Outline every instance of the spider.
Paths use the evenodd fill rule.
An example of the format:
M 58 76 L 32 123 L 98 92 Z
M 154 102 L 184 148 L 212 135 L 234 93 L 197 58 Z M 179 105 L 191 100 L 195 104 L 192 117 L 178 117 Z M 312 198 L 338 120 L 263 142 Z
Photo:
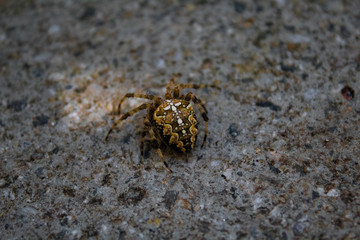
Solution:
M 185 95 L 180 95 L 180 91 L 186 88 L 197 89 L 209 87 L 219 89 L 219 87 L 213 84 L 195 84 L 191 83 L 175 85 L 175 80 L 182 74 L 174 74 L 167 85 L 164 97 L 160 97 L 148 94 L 134 93 L 128 93 L 123 96 L 119 102 L 117 110 L 115 114 L 120 115 L 122 103 L 128 98 L 141 98 L 151 100 L 121 115 L 119 119 L 113 123 L 105 138 L 105 142 L 111 133 L 119 123 L 138 112 L 147 109 L 147 113 L 144 119 L 144 129 L 142 133 L 142 137 L 140 147 L 141 154 L 144 155 L 144 144 L 146 135 L 149 134 L 150 138 L 146 140 L 151 143 L 152 147 L 156 149 L 162 161 L 168 170 L 172 172 L 164 158 L 161 148 L 164 144 L 180 152 L 188 152 L 193 149 L 197 138 L 198 130 L 197 128 L 198 124 L 194 109 L 190 101 L 192 101 L 199 110 L 205 123 L 205 133 L 201 147 L 203 147 L 207 138 L 208 124 L 208 111 L 200 99 L 190 92 Z

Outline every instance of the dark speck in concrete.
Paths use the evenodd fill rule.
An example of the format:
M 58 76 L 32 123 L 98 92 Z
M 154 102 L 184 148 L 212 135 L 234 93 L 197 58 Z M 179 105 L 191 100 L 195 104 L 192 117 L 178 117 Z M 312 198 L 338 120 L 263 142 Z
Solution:
M 87 226 L 86 229 L 83 230 L 83 235 L 85 239 L 93 238 L 98 236 L 99 234 L 99 232 L 94 225 L 90 224 L 92 225 Z
M 120 194 L 118 198 L 118 201 L 123 204 L 130 205 L 136 205 L 144 198 L 146 194 L 146 190 L 144 188 L 140 187 L 130 187 L 128 190 Z
M 117 68 L 119 66 L 119 62 L 117 58 L 114 58 L 112 62 L 114 67 Z
M 57 154 L 59 151 L 60 149 L 57 145 L 52 151 L 53 154 Z
M 37 176 L 37 177 L 41 178 L 41 179 L 45 177 L 44 174 L 44 168 L 40 167 L 37 169 L 36 169 L 35 173 Z
M 250 77 L 246 78 L 244 78 L 240 80 L 244 83 L 250 83 L 254 82 L 254 79 Z
M 295 32 L 295 26 L 291 25 L 284 25 L 284 27 L 287 31 L 291 32 Z
M 287 240 L 288 238 L 286 232 L 282 232 L 281 236 L 281 240 Z
M 34 161 L 42 159 L 44 157 L 44 153 L 43 152 L 35 151 L 32 155 L 31 153 L 30 160 L 30 161 Z
M 278 174 L 282 172 L 277 168 L 273 166 L 270 166 L 270 169 L 273 173 Z
M 41 115 L 35 117 L 32 123 L 34 127 L 46 125 L 48 123 L 49 117 L 45 115 L 41 114 Z
M 227 130 L 229 134 L 233 137 L 235 137 L 239 135 L 238 128 L 238 127 L 236 123 L 232 123 L 228 128 Z
M 93 7 L 89 7 L 91 6 L 87 7 L 86 8 L 82 14 L 79 19 L 82 20 L 87 20 L 91 18 L 95 15 L 96 11 L 97 10 Z
M 62 190 L 64 195 L 71 197 L 75 197 L 75 191 L 76 193 L 75 189 L 72 188 L 68 186 L 64 186 Z
M 44 74 L 44 70 L 40 69 L 41 68 L 37 68 L 33 70 L 32 69 L 31 73 L 34 77 L 39 78 L 43 76 Z
M 243 2 L 242 2 L 235 0 L 234 3 L 234 8 L 237 13 L 241 14 L 245 11 L 246 7 L 246 4 Z
M 171 190 L 166 192 L 163 198 L 164 198 L 164 201 L 166 208 L 171 209 L 171 208 L 176 202 L 178 198 L 179 193 L 180 192 Z
M 237 239 L 244 239 L 247 235 L 248 234 L 244 231 L 237 231 L 236 234 Z
M 107 174 L 103 177 L 102 184 L 103 185 L 109 185 L 111 182 L 111 174 Z
M 257 103 L 256 101 L 256 106 L 261 107 L 267 107 L 274 111 L 280 111 L 281 109 L 281 107 L 272 103 L 271 101 L 258 101 Z
M 121 138 L 121 142 L 125 144 L 128 144 L 132 136 L 133 135 L 129 134 Z
M 319 198 L 319 196 L 320 196 L 318 192 L 314 191 L 312 191 L 312 198 L 313 200 L 317 198 Z
M 297 68 L 295 67 L 297 66 L 289 65 L 281 64 L 281 69 L 285 72 L 295 72 Z
M 305 168 L 297 164 L 295 166 L 296 171 L 301 175 L 299 176 L 305 176 L 306 174 L 305 170 L 303 169 Z
M 345 25 L 342 25 L 340 28 L 341 36 L 345 38 L 349 38 L 351 36 L 351 32 L 349 31 Z
M 328 31 L 333 32 L 335 31 L 335 24 L 331 23 L 329 23 L 328 28 L 327 27 Z
M 313 149 L 312 145 L 310 144 L 304 144 L 305 148 L 308 149 Z
M 118 240 L 126 240 L 126 236 L 127 234 L 125 233 L 127 232 L 121 229 L 119 229 L 119 233 Z
M 328 130 L 330 133 L 334 133 L 337 129 L 337 127 L 335 126 L 331 126 L 333 127 L 329 127 Z
M 256 12 L 259 13 L 263 11 L 264 11 L 264 7 L 260 5 L 256 6 Z
M 301 75 L 302 79 L 303 80 L 307 80 L 309 76 L 309 74 L 305 73 L 304 73 Z
M 342 88 L 341 93 L 344 97 L 345 99 L 349 101 L 353 99 L 355 95 L 355 91 L 353 90 L 354 89 L 348 86 L 346 86 Z
M 8 108 L 14 110 L 15 112 L 19 112 L 23 110 L 27 105 L 27 99 L 23 98 L 25 99 L 17 100 L 15 100 L 9 103 Z
M 199 221 L 198 226 L 200 232 L 204 233 L 208 233 L 210 229 L 209 226 L 210 228 L 210 223 L 207 221 Z
M 236 188 L 235 187 L 231 187 L 230 189 L 233 199 L 236 199 L 239 194 L 238 193 Z
M 305 219 L 303 219 L 304 217 L 300 219 L 294 224 L 293 228 L 293 232 L 295 236 L 300 236 L 304 234 L 306 230 L 309 226 L 309 222 Z
M 65 239 L 65 236 L 67 232 L 66 230 L 62 230 L 56 234 L 55 235 L 53 238 L 56 240 L 60 240 Z M 51 235 L 50 238 L 52 238 Z
M 89 204 L 96 205 L 101 205 L 103 201 L 103 199 L 99 197 L 95 197 L 91 199 L 90 198 Z

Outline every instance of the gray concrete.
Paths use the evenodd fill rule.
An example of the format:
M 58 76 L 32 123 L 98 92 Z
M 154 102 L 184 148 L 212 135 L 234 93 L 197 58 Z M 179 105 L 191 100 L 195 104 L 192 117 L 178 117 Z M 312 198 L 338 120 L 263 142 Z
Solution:
M 304 239 L 359 239 L 360 203 L 359 143 L 360 7 L 359 1 L 205 1 L 100 1 L 1 1 L 0 6 L 0 165 L 0 239 Z M 192 90 L 208 106 L 209 136 L 204 148 L 200 147 L 204 131 L 204 122 L 200 120 L 199 140 L 192 152 L 182 155 L 164 148 L 164 155 L 174 173 L 168 174 L 155 150 L 150 151 L 147 158 L 142 157 L 139 149 L 144 111 L 123 122 L 111 135 L 107 143 L 103 140 L 113 121 L 110 111 L 127 91 L 163 95 L 172 73 L 183 73 L 179 81 L 205 84 L 216 83 L 222 90 L 208 89 Z M 124 102 L 124 111 L 137 107 L 143 100 L 134 99 Z M 346 86 L 352 87 L 355 96 L 345 95 L 340 92 Z

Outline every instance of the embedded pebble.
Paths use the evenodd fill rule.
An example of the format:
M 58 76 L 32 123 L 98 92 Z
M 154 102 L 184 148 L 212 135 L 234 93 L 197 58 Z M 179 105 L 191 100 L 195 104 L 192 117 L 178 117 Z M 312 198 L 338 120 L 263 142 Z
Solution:
M 165 59 L 159 59 L 156 66 L 157 68 L 162 69 L 166 68 L 166 64 L 164 60 Z
M 308 90 L 304 93 L 304 96 L 305 100 L 310 100 L 312 99 L 317 95 L 318 91 L 319 90 L 315 89 L 312 88 Z
M 58 33 L 59 33 L 60 29 L 59 25 L 52 25 L 48 30 L 48 34 L 50 35 L 54 35 Z
M 33 58 L 34 61 L 40 63 L 47 61 L 52 57 L 52 53 L 48 52 L 45 52 L 41 53 L 37 55 Z

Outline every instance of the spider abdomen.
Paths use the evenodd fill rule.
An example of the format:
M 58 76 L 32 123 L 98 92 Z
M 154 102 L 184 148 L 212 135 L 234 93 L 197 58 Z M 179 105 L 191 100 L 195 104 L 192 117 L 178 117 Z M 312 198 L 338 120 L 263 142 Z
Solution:
M 187 152 L 194 148 L 195 143 L 197 138 L 198 129 L 197 128 L 197 122 L 194 110 L 190 102 L 185 100 L 177 99 L 171 99 L 169 100 L 165 100 L 155 111 L 153 116 L 155 121 L 156 126 L 158 130 L 164 141 L 174 148 L 183 152 Z

